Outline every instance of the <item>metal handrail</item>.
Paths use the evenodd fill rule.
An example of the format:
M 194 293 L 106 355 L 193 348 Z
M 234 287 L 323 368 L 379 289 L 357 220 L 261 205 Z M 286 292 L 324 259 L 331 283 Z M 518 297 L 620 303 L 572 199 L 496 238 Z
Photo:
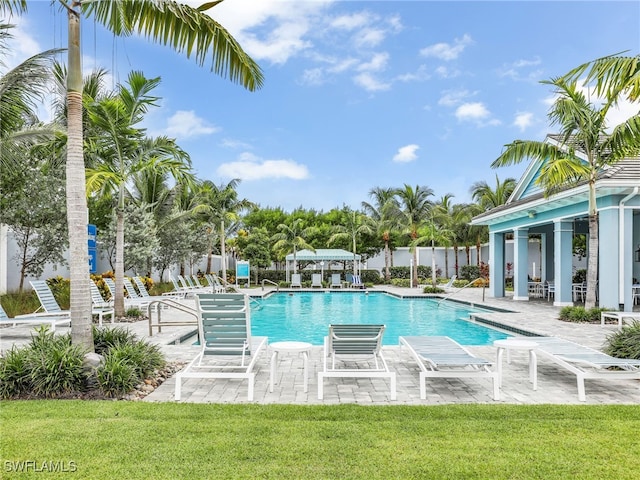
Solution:
M 462 287 L 450 293 L 444 297 L 440 299 L 437 303 L 438 307 L 444 301 L 448 299 L 459 292 L 470 286 L 474 284 L 479 280 L 485 280 L 481 277 L 479 277 L 471 281 Z M 484 300 L 484 296 L 483 294 L 483 298 Z
M 152 301 L 148 306 L 147 309 L 149 321 L 149 336 L 153 336 L 153 327 L 158 327 L 158 333 L 161 333 L 162 326 L 181 326 L 198 324 L 199 315 L 196 309 L 183 304 L 175 300 L 169 299 L 160 299 Z M 177 309 L 195 317 L 195 322 L 182 320 L 183 321 L 175 321 L 161 322 L 161 310 L 160 306 L 164 306 Z M 156 324 L 153 323 L 152 318 L 152 308 L 156 309 L 158 320 Z
M 270 280 L 266 279 L 263 279 L 261 283 L 262 285 L 262 289 L 264 292 L 265 286 L 265 282 L 269 283 L 275 286 L 276 286 L 276 291 L 279 292 L 279 284 Z

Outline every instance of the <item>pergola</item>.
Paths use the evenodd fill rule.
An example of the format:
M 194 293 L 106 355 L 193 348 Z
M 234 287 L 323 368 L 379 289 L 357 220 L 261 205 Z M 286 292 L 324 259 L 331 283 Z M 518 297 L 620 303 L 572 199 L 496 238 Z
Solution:
M 360 254 L 356 254 L 342 249 L 317 249 L 314 251 L 304 249 L 297 252 L 295 256 L 296 261 L 308 261 L 317 263 L 326 262 L 331 262 L 354 261 L 359 262 L 361 258 Z M 286 255 L 286 263 L 287 281 L 289 278 L 289 268 L 290 262 L 293 262 L 294 257 L 293 253 Z

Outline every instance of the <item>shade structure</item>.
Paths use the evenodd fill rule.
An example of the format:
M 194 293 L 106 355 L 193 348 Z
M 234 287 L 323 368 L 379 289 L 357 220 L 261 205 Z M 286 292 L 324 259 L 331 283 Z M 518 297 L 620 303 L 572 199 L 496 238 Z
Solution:
M 296 261 L 352 261 L 354 258 L 354 253 L 341 249 L 316 249 L 315 252 L 304 249 L 296 252 Z M 294 257 L 293 253 L 286 255 L 286 261 L 293 261 Z M 358 262 L 362 257 L 356 253 L 355 258 Z

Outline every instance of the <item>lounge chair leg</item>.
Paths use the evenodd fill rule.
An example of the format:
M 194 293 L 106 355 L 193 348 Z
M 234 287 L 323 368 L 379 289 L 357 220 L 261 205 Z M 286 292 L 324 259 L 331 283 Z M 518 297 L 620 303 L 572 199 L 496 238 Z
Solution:
M 586 401 L 586 396 L 584 380 L 584 376 L 580 374 L 577 375 L 577 379 L 578 393 L 579 401 Z
M 181 399 L 181 384 L 182 380 L 180 375 L 176 375 L 175 395 L 175 400 L 178 401 Z
M 422 371 L 420 374 L 420 398 L 424 400 L 426 399 L 426 377 Z
M 254 385 L 255 375 L 256 374 L 252 373 L 248 375 L 248 401 L 253 401 L 254 397 Z

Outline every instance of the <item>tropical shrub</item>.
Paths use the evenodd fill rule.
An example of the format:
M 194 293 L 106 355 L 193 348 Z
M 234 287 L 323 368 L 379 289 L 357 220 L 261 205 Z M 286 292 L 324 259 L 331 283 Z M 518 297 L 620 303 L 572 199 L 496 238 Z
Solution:
M 423 290 L 423 293 L 428 294 L 436 294 L 443 293 L 446 292 L 442 289 L 438 287 L 429 286 L 425 286 Z
M 561 308 L 559 315 L 559 319 L 563 321 L 578 323 L 600 323 L 601 312 L 605 311 L 608 309 L 596 307 L 587 310 L 582 306 L 566 306 Z
M 480 277 L 480 268 L 476 265 L 464 265 L 459 268 L 460 274 L 460 278 L 470 281 L 474 280 Z
M 604 352 L 614 357 L 640 360 L 640 321 L 634 321 L 631 323 L 623 326 L 623 328 L 611 334 L 607 337 Z
M 392 278 L 391 281 L 391 285 L 393 286 L 405 288 L 409 288 L 411 285 L 410 281 L 407 277 L 407 279 L 401 278 Z

